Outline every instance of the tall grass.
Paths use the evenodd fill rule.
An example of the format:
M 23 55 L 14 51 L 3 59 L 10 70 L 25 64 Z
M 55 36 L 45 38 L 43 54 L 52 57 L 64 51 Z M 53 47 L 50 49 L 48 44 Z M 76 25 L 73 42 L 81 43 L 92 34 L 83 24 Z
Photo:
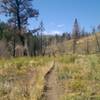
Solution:
M 0 100 L 37 100 L 42 94 L 42 92 L 44 84 L 44 77 L 46 73 L 49 69 L 51 66 L 52 58 L 46 57 L 37 57 L 33 58 L 29 57 L 21 57 L 19 58 L 12 58 L 7 60 L 3 59 L 0 60 Z
M 73 57 L 75 57 L 74 59 L 74 63 L 71 59 L 69 60 L 70 61 L 64 59 L 67 59 L 71 58 L 68 56 L 63 57 L 65 58 L 59 58 L 65 60 L 59 60 L 58 63 L 59 63 L 58 66 L 57 70 L 58 74 L 58 77 L 59 81 L 62 85 L 63 90 L 64 90 L 61 97 L 61 100 L 99 100 L 100 98 L 100 56 L 98 56 L 94 54 L 95 55 L 77 55 Z

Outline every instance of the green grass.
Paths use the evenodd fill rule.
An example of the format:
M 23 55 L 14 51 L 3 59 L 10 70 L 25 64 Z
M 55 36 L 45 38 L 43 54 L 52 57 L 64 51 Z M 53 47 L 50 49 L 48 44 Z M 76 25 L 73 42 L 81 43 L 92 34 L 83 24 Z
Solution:
M 61 100 L 99 100 L 100 98 L 100 56 L 95 54 L 93 55 L 79 55 L 73 56 L 71 55 L 67 56 L 67 55 L 58 59 L 58 68 L 57 66 L 58 79 L 60 83 L 61 84 L 62 84 L 61 88 L 63 88 L 63 93 L 61 95 Z M 74 60 L 69 59 L 71 58 L 74 58 Z M 65 60 L 66 59 L 68 60 Z

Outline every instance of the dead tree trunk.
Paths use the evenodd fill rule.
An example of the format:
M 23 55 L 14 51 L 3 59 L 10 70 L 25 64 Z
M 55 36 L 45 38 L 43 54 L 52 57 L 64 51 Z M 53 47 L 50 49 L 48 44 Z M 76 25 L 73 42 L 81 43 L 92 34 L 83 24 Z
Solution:
M 86 54 L 89 54 L 89 42 L 87 37 L 86 44 Z
M 15 57 L 15 49 L 16 43 L 15 39 L 15 35 L 14 33 L 13 40 L 13 57 Z
M 25 40 L 24 51 L 24 56 L 29 56 L 29 52 L 27 43 L 27 39 Z
M 96 34 L 95 32 L 95 36 L 98 49 L 98 52 L 100 52 L 100 47 L 97 35 Z
M 77 40 L 75 39 L 73 39 L 73 54 L 77 53 L 76 52 L 76 44 Z

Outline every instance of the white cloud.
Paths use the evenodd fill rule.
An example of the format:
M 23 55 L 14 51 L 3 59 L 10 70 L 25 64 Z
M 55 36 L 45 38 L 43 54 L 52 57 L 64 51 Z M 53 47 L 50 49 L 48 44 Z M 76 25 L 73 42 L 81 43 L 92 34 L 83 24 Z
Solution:
M 57 25 L 58 28 L 60 28 L 64 27 L 64 24 L 61 24 Z
M 45 32 L 44 30 L 44 34 L 47 35 L 50 33 L 46 31 Z
M 50 35 L 61 34 L 61 32 L 56 30 L 49 32 L 45 31 L 44 34 L 46 35 Z
M 52 31 L 51 34 L 60 34 L 62 32 L 55 30 L 57 31 Z

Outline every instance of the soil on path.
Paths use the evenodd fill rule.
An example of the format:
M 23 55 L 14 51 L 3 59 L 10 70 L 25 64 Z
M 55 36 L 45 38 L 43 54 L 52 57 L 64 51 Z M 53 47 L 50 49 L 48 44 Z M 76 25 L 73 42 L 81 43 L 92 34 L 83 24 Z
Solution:
M 53 65 L 52 69 L 46 74 L 45 79 L 46 83 L 45 84 L 43 98 L 42 96 L 41 100 L 59 100 L 58 97 L 59 99 L 58 94 L 58 87 L 59 89 L 57 82 L 57 77 L 56 73 L 57 75 L 55 65 Z

